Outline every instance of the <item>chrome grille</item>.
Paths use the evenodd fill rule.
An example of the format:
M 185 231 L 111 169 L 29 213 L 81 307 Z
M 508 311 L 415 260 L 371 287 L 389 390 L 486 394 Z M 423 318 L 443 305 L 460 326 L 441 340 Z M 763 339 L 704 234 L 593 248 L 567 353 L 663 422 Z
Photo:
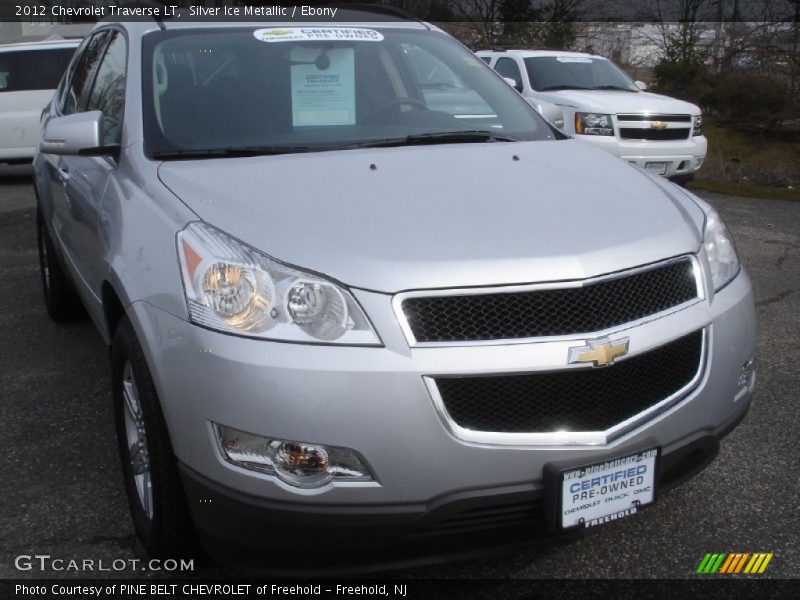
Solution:
M 697 298 L 698 292 L 693 260 L 687 257 L 648 268 L 585 282 L 578 286 L 520 291 L 514 288 L 486 293 L 479 292 L 448 295 L 416 295 L 403 298 L 399 305 L 414 343 L 454 343 L 495 340 L 506 340 L 596 332 L 659 313 Z
M 703 349 L 703 331 L 699 330 L 657 348 L 621 361 L 605 368 L 588 368 L 510 375 L 433 377 L 447 417 L 460 428 L 471 431 L 512 433 L 593 432 L 606 431 L 644 412 L 691 385 L 696 379 L 702 367 Z
M 665 129 L 627 128 L 623 127 L 619 130 L 621 139 L 644 141 L 670 141 L 687 139 L 691 133 L 691 128 L 669 128 Z

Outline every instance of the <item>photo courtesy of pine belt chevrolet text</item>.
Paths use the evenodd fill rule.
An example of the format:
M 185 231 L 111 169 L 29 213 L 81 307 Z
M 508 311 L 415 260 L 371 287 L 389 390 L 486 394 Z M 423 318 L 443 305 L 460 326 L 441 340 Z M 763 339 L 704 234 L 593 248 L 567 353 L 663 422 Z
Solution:
M 174 557 L 203 550 L 219 562 L 254 571 L 367 569 L 460 558 L 581 536 L 617 519 L 652 519 L 646 508 L 713 461 L 722 439 L 746 416 L 755 380 L 755 314 L 751 285 L 728 229 L 713 207 L 678 185 L 558 130 L 486 63 L 437 27 L 418 21 L 374 16 L 366 9 L 339 10 L 336 23 L 273 23 L 162 21 L 101 22 L 84 38 L 44 114 L 34 164 L 41 274 L 47 312 L 58 322 L 88 314 L 109 347 L 115 421 L 122 470 L 135 532 L 150 555 Z

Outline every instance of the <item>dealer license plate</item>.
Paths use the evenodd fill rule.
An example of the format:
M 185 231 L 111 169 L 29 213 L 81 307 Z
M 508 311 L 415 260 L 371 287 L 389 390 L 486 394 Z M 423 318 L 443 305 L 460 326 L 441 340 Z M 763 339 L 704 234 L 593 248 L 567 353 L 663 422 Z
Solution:
M 646 162 L 645 166 L 645 170 L 650 173 L 658 174 L 659 175 L 663 175 L 666 173 L 668 162 Z
M 561 493 L 560 512 L 560 525 L 565 529 L 576 527 L 592 527 L 634 514 L 641 507 L 655 501 L 655 474 L 658 449 L 653 448 L 638 453 L 562 472 L 560 479 Z

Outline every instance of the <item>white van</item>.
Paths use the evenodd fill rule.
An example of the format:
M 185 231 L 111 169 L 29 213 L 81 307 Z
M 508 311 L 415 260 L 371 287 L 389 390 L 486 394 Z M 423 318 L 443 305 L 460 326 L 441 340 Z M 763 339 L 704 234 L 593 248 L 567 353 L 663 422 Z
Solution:
M 558 107 L 563 114 L 563 130 L 579 139 L 591 142 L 623 159 L 650 172 L 660 174 L 680 183 L 689 182 L 703 163 L 707 150 L 707 140 L 702 134 L 702 116 L 699 107 L 688 102 L 645 91 L 645 84 L 633 81 L 611 61 L 601 56 L 575 52 L 532 50 L 492 50 L 475 53 L 507 80 L 532 104 L 544 114 L 546 108 Z
M 22 164 L 32 160 L 39 135 L 39 122 L 42 111 L 50 100 L 75 50 L 79 44 L 79 40 L 58 39 L 43 41 L 6 44 L 0 44 L 0 163 Z

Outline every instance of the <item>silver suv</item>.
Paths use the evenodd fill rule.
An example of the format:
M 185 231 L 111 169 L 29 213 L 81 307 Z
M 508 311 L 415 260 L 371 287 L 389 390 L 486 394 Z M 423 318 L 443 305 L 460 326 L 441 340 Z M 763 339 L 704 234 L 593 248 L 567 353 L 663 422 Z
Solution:
M 46 113 L 35 167 L 42 280 L 48 312 L 59 321 L 87 312 L 109 346 L 119 450 L 135 528 L 146 550 L 162 556 L 189 550 L 196 535 L 212 557 L 257 569 L 318 559 L 330 567 L 357 556 L 359 567 L 388 560 L 416 562 L 582 533 L 640 511 L 714 458 L 720 439 L 744 417 L 753 389 L 755 320 L 750 280 L 741 268 L 731 235 L 714 209 L 690 193 L 558 132 L 479 58 L 434 26 L 408 21 L 365 22 L 363 13 L 351 23 L 303 24 L 152 22 L 102 23 L 84 40 Z

